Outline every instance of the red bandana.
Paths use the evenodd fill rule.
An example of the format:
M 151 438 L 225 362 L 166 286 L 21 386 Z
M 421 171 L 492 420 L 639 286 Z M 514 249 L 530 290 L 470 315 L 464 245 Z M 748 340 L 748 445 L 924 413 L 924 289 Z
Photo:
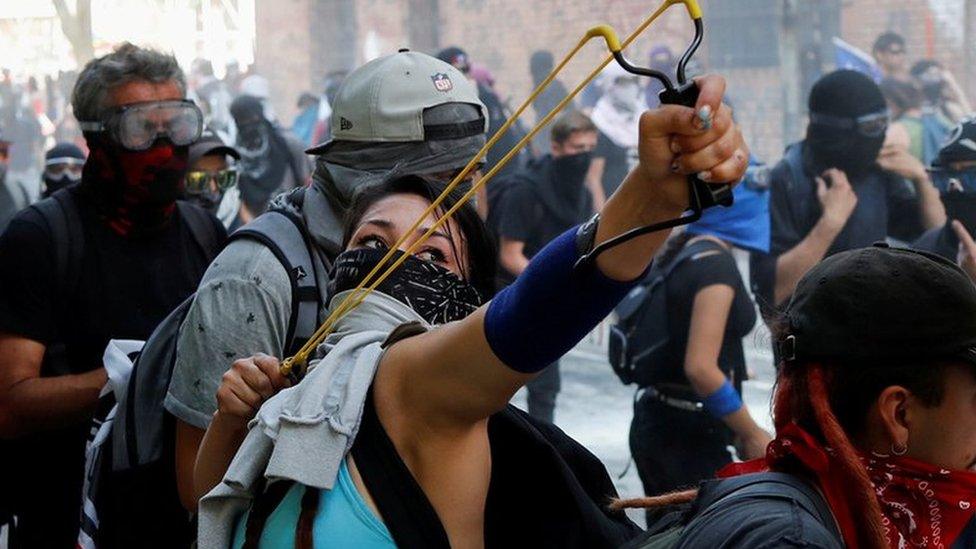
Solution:
M 859 454 L 874 487 L 882 513 L 882 522 L 889 546 L 894 549 L 918 547 L 935 548 L 949 548 L 976 512 L 976 474 L 968 471 L 950 471 L 910 458 Z M 841 532 L 848 547 L 857 547 L 858 518 L 850 506 L 848 494 L 850 487 L 840 476 L 831 472 L 835 458 L 831 451 L 794 423 L 780 431 L 767 450 L 767 458 L 731 464 L 718 473 L 722 478 L 769 470 L 790 456 L 797 459 L 815 476 L 840 527 Z

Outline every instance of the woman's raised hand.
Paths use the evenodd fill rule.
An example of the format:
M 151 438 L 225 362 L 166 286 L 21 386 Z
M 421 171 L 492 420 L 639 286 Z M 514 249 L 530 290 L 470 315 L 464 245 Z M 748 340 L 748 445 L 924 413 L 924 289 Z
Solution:
M 687 175 L 695 174 L 708 183 L 722 184 L 738 182 L 744 175 L 748 165 L 749 149 L 738 127 L 733 121 L 731 109 L 721 101 L 725 92 L 725 79 L 719 76 L 707 76 L 695 79 L 700 91 L 696 108 L 674 105 L 663 105 L 642 115 L 640 123 L 639 163 L 638 174 L 648 182 L 647 193 L 660 204 L 681 212 L 689 206 Z

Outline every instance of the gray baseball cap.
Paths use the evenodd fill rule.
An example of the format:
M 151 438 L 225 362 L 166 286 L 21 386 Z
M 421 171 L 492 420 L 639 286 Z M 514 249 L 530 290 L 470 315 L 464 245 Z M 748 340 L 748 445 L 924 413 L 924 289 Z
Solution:
M 308 154 L 324 154 L 338 141 L 369 142 L 408 142 L 458 139 L 484 134 L 488 126 L 487 110 L 479 98 L 477 88 L 459 71 L 450 65 L 426 54 L 401 49 L 398 53 L 378 58 L 362 66 L 348 75 L 337 93 L 331 117 L 331 140 L 307 150 Z M 458 108 L 439 108 L 425 116 L 427 110 L 454 103 Z

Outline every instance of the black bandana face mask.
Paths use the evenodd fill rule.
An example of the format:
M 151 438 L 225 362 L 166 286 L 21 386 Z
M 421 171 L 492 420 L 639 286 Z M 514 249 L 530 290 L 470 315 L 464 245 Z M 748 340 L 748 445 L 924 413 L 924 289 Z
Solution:
M 431 325 L 439 325 L 465 318 L 484 303 L 484 299 L 474 287 L 454 273 L 437 264 L 410 256 L 378 286 L 377 290 L 406 304 Z M 329 284 L 329 295 L 333 296 L 341 292 L 354 289 L 383 258 L 388 250 L 372 249 L 347 250 L 337 257 Z M 397 259 L 402 252 L 398 252 L 389 263 Z

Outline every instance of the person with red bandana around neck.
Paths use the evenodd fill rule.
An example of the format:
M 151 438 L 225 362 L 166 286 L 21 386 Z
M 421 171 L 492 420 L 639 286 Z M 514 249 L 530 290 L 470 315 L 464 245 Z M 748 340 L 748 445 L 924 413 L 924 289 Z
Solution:
M 227 236 L 220 222 L 199 207 L 179 202 L 190 145 L 201 135 L 202 115 L 195 105 L 185 100 L 186 79 L 173 56 L 125 43 L 112 52 L 88 63 L 80 74 L 72 94 L 72 105 L 91 151 L 80 182 L 17 214 L 0 238 L 0 470 L 0 509 L 8 508 L 17 519 L 11 538 L 18 547 L 74 547 L 78 534 L 85 441 L 91 416 L 107 376 L 101 357 L 109 339 L 146 339 L 158 323 L 194 291 L 206 268 Z
M 695 516 L 684 528 L 676 547 L 842 547 L 868 549 L 919 547 L 959 549 L 976 546 L 976 288 L 963 270 L 943 256 L 880 244 L 835 254 L 810 270 L 800 281 L 774 331 L 781 359 L 772 408 L 776 437 L 769 445 L 764 458 L 730 465 L 696 491 L 618 502 L 613 507 L 650 507 L 697 499 Z

